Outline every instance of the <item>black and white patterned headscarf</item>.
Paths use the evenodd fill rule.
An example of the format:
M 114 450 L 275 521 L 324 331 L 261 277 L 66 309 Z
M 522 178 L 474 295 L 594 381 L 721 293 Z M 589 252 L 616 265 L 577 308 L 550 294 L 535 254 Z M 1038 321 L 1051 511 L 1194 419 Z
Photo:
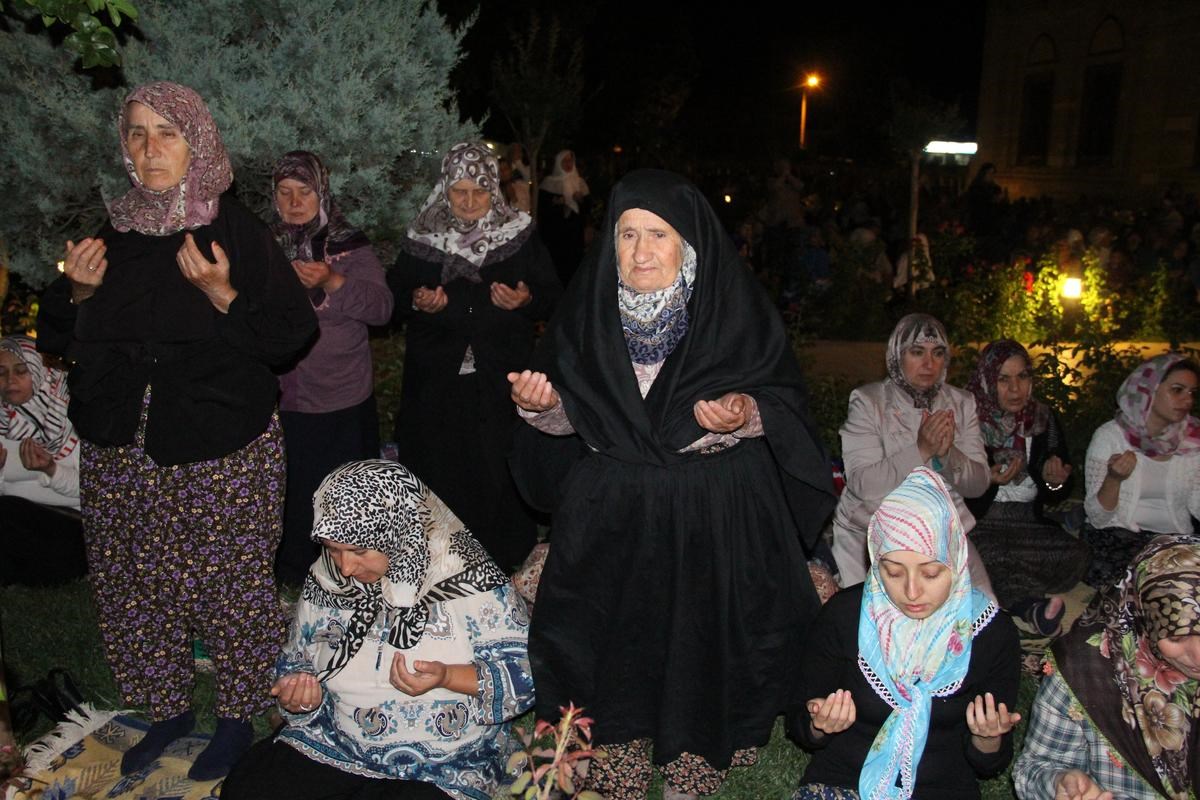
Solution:
M 303 599 L 314 606 L 353 611 L 343 635 L 318 643 L 314 666 L 321 681 L 337 673 L 354 657 L 381 612 L 387 614 L 385 639 L 394 647 L 407 650 L 420 642 L 432 603 L 489 591 L 509 580 L 458 518 L 416 476 L 400 464 L 382 459 L 347 463 L 326 476 L 314 495 L 313 540 L 327 540 L 383 552 L 389 560 L 385 575 L 378 583 L 366 583 L 342 575 L 327 549 L 313 565 L 303 587 Z
M 498 162 L 485 145 L 468 142 L 453 145 L 443 160 L 441 176 L 412 225 L 402 246 L 427 260 L 440 253 L 443 285 L 461 276 L 472 282 L 480 282 L 479 271 L 490 254 L 495 259 L 506 257 L 507 245 L 519 245 L 529 236 L 532 220 L 529 214 L 509 206 L 500 187 Z M 464 221 L 454 216 L 449 199 L 449 189 L 461 180 L 467 180 L 488 191 L 491 198 L 491 208 L 480 220 Z

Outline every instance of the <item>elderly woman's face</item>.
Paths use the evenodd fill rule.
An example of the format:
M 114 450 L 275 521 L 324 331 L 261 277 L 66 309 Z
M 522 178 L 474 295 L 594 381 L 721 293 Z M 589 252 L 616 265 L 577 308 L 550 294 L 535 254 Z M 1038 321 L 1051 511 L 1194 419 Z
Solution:
M 389 562 L 388 557 L 380 551 L 349 544 L 335 542 L 331 540 L 323 540 L 322 544 L 329 553 L 340 573 L 345 577 L 354 578 L 363 583 L 376 583 L 386 574 Z
M 643 209 L 629 209 L 620 216 L 617 225 L 617 255 L 620 275 L 624 284 L 640 293 L 658 291 L 671 285 L 677 278 L 683 259 L 683 238 L 674 228 L 659 216 Z
M 945 367 L 947 355 L 946 347 L 934 342 L 913 343 L 903 351 L 901 367 L 906 381 L 917 390 L 927 390 L 936 385 Z
M 22 405 L 30 400 L 33 394 L 33 378 L 25 361 L 12 352 L 0 350 L 0 395 L 7 404 L 16 406 Z
M 126 145 L 134 164 L 135 171 L 142 185 L 153 191 L 163 191 L 178 185 L 186 174 L 190 159 L 190 149 L 179 128 L 143 104 L 132 101 L 127 109 L 126 128 Z
M 491 192 L 468 179 L 461 179 L 450 186 L 447 193 L 452 213 L 458 219 L 465 222 L 473 222 L 483 218 L 490 210 L 492 205 Z
M 278 212 L 285 223 L 296 225 L 302 225 L 306 224 L 316 217 L 319 211 L 320 204 L 319 195 L 310 186 L 303 182 L 295 179 L 285 178 L 275 185 L 275 200 Z

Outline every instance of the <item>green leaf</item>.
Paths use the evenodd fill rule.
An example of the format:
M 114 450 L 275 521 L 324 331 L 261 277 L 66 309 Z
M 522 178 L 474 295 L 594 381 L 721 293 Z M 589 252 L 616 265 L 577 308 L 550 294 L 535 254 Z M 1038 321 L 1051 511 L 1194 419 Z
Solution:
M 509 790 L 511 794 L 519 794 L 524 791 L 529 784 L 532 777 L 530 772 L 523 773 L 514 781 Z
M 528 757 L 524 751 L 519 750 L 512 753 L 508 759 L 506 766 L 506 772 L 510 773 L 514 773 L 521 765 L 525 763 Z
M 100 22 L 92 15 L 84 11 L 80 11 L 72 18 L 71 25 L 75 30 L 87 33 L 91 33 L 102 27 Z
M 43 14 L 41 18 L 45 27 L 49 28 L 57 21 L 56 17 L 49 15 Z
M 86 0 L 87 6 L 91 13 L 95 14 L 102 10 L 105 6 L 105 0 Z
M 592 790 L 585 790 L 577 796 L 576 800 L 605 800 L 601 794 Z
M 117 12 L 125 17 L 135 21 L 138 19 L 138 9 L 128 0 L 109 0 L 107 5 L 110 14 Z M 117 23 L 114 17 L 114 23 Z

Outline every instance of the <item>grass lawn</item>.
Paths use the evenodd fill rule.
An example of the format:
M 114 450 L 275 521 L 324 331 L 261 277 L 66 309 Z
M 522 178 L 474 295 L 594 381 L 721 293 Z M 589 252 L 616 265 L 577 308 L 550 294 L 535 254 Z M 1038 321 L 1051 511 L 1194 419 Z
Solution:
M 0 627 L 9 689 L 40 677 L 53 667 L 65 667 L 74 676 L 86 698 L 100 708 L 120 708 L 120 699 L 103 658 L 88 586 L 83 581 L 54 589 L 0 588 Z M 784 737 L 780 721 L 768 746 L 764 749 L 756 766 L 734 770 L 722 790 L 714 797 L 726 800 L 782 800 L 789 797 L 807 761 L 807 756 Z M 197 681 L 196 700 L 200 730 L 211 731 L 215 723 L 212 716 L 213 686 L 211 675 L 200 674 Z M 984 800 L 1013 797 L 1007 773 L 981 785 Z M 1035 689 L 1034 680 L 1022 678 L 1019 711 L 1026 720 Z M 23 744 L 47 731 L 51 725 L 42 718 L 38 727 L 24 738 Z M 265 717 L 255 721 L 258 735 L 265 735 L 268 729 Z M 657 780 L 649 797 L 659 797 Z M 1018 745 L 1024 730 L 1024 720 L 1017 731 Z

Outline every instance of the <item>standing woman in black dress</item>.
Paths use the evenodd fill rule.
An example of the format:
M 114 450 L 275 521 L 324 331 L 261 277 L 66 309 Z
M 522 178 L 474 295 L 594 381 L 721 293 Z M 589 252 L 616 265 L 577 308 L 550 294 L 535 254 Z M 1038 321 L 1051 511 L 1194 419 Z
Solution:
M 400 409 L 395 426 L 400 459 L 459 515 L 502 568 L 510 570 L 522 561 L 537 540 L 534 518 L 519 498 L 506 463 L 515 418 L 505 374 L 526 367 L 532 350 L 535 322 L 548 318 L 561 292 L 552 264 L 528 214 L 509 207 L 501 192 L 497 162 L 484 145 L 462 142 L 451 147 L 443 162 L 442 175 L 409 231 L 388 281 L 396 299 L 396 320 L 408 323 Z
M 610 758 L 591 765 L 593 787 L 611 800 L 644 796 L 651 774 L 651 747 L 673 797 L 715 793 L 729 767 L 754 763 L 756 747 L 765 744 L 790 692 L 790 676 L 818 606 L 801 543 L 812 545 L 833 504 L 830 467 L 808 421 L 804 385 L 781 319 L 743 262 L 708 202 L 695 186 L 673 173 L 643 169 L 626 176 L 613 190 L 601 240 L 572 282 L 534 360 L 538 370 L 512 374 L 513 398 L 530 424 L 519 432 L 513 470 L 524 490 L 555 512 L 550 551 L 540 583 L 530 643 L 539 717 L 551 719 L 569 702 L 585 707 Z

